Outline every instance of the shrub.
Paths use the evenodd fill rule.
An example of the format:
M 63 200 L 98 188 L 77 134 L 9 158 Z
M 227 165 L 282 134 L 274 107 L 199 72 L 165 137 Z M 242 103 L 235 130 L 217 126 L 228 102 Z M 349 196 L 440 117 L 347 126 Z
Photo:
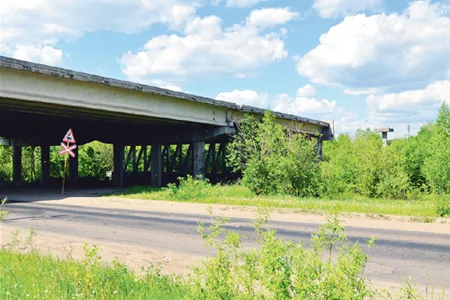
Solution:
M 228 163 L 234 170 L 243 172 L 243 184 L 247 186 L 256 194 L 276 194 L 306 196 L 317 196 L 319 192 L 319 168 L 317 162 L 316 142 L 310 141 L 302 134 L 296 134 L 277 123 L 274 114 L 266 112 L 261 122 L 253 117 L 246 117 L 241 122 L 238 133 L 228 147 Z
M 174 199 L 183 201 L 187 200 L 196 199 L 202 199 L 207 198 L 210 192 L 211 192 L 212 186 L 207 179 L 195 179 L 189 175 L 185 178 L 179 176 L 179 184 L 178 186 L 174 184 L 169 184 L 168 187 L 169 196 Z
M 448 196 L 440 195 L 436 203 L 436 212 L 438 216 L 443 217 L 450 217 L 450 197 Z
M 202 235 L 206 245 L 216 250 L 217 255 L 205 261 L 202 266 L 195 268 L 189 280 L 191 287 L 188 298 L 193 299 L 354 299 L 366 299 L 375 297 L 375 291 L 371 289 L 369 281 L 364 277 L 364 269 L 369 257 L 358 244 L 350 245 L 341 223 L 334 215 L 328 221 L 311 239 L 312 248 L 306 248 L 302 244 L 278 238 L 274 230 L 263 230 L 262 225 L 268 220 L 268 216 L 265 212 L 255 220 L 255 230 L 259 237 L 261 245 L 261 250 L 243 250 L 241 242 L 243 237 L 233 231 L 225 230 L 226 218 L 214 218 L 208 234 L 201 223 L 198 229 Z M 369 247 L 374 243 L 371 239 Z M 337 258 L 332 260 L 334 253 Z
M 3 209 L 3 205 L 6 203 L 7 199 L 8 198 L 4 198 L 1 202 L 0 200 L 0 226 L 1 224 L 4 220 L 5 220 L 8 213 L 8 212 Z

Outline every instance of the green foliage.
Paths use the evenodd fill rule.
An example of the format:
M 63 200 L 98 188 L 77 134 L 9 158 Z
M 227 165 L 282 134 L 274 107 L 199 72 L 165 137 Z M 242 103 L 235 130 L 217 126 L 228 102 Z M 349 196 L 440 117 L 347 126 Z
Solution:
M 432 129 L 432 136 L 428 144 L 429 149 L 427 157 L 424 160 L 424 164 L 422 169 L 426 179 L 427 179 L 434 192 L 439 193 L 450 193 L 450 133 L 447 132 L 445 128 L 436 124 Z
M 226 219 L 213 217 L 208 234 L 202 223 L 198 229 L 202 235 L 206 245 L 216 250 L 217 255 L 204 261 L 202 266 L 195 268 L 190 280 L 191 289 L 188 298 L 193 299 L 369 299 L 374 297 L 376 292 L 371 289 L 369 281 L 365 278 L 363 272 L 369 257 L 358 244 L 350 245 L 341 223 L 337 218 L 333 217 L 311 238 L 311 249 L 301 244 L 278 238 L 274 230 L 262 230 L 262 225 L 268 221 L 268 215 L 264 211 L 254 222 L 256 232 L 261 244 L 260 250 L 244 250 L 241 242 L 242 238 L 239 234 L 225 229 Z M 374 244 L 372 239 L 370 245 Z
M 185 178 L 179 177 L 179 186 L 173 184 L 169 184 L 167 189 L 168 189 L 169 196 L 177 200 L 182 201 L 192 199 L 202 199 L 207 197 L 209 192 L 212 187 L 207 179 L 202 180 L 200 179 L 195 179 L 189 175 Z
M 34 182 L 39 181 L 41 172 L 41 154 L 40 147 L 32 146 L 28 146 L 26 147 L 22 147 L 22 181 L 26 183 L 30 183 Z
M 394 140 L 389 146 L 382 149 L 382 156 L 380 168 L 380 180 L 377 186 L 377 191 L 376 195 L 379 197 L 402 199 L 406 198 L 411 188 L 410 183 L 410 179 L 405 169 L 405 163 L 406 159 L 405 150 L 407 140 Z
M 165 299 L 170 300 L 183 298 L 187 288 L 179 277 L 163 276 L 158 269 L 150 265 L 143 277 L 137 277 L 127 266 L 115 261 L 110 264 L 105 264 L 101 262 L 97 247 L 89 248 L 86 244 L 85 248 L 85 257 L 80 263 L 69 255 L 68 259 L 59 259 L 46 255 L 40 255 L 35 249 L 28 253 L 22 253 L 0 249 L 0 299 L 71 299 L 75 298 L 84 299 Z
M 414 200 L 397 200 L 393 201 L 385 199 L 374 198 L 370 198 L 353 194 L 330 198 L 309 198 L 289 196 L 269 195 L 255 195 L 248 187 L 237 184 L 232 185 L 214 185 L 209 188 L 203 189 L 197 191 L 192 189 L 191 198 L 183 197 L 181 200 L 173 195 L 179 191 L 172 192 L 167 188 L 157 188 L 145 186 L 137 186 L 126 189 L 124 193 L 116 196 L 124 198 L 128 198 L 148 200 L 157 200 L 178 201 L 182 202 L 226 204 L 244 206 L 258 206 L 270 208 L 284 208 L 317 213 L 332 213 L 336 212 L 349 213 L 363 213 L 388 218 L 388 215 L 412 216 L 429 217 L 436 217 L 436 202 L 433 195 L 422 195 Z M 175 189 L 180 189 L 180 186 L 171 186 Z
M 450 195 L 440 195 L 437 200 L 436 207 L 436 212 L 438 216 L 443 217 L 450 217 Z
M 95 141 L 88 144 L 81 146 L 79 152 L 79 175 L 83 177 L 94 177 L 98 179 L 104 179 L 107 171 L 112 171 L 114 166 L 113 157 L 113 146 L 110 144 L 105 144 Z
M 308 196 L 317 195 L 319 184 L 319 169 L 316 163 L 317 155 L 315 142 L 307 140 L 302 134 L 294 134 L 277 123 L 273 114 L 267 111 L 262 121 L 247 116 L 242 121 L 238 133 L 228 147 L 228 163 L 235 171 L 243 171 L 243 184 L 247 186 L 257 194 L 274 194 Z
M 0 182 L 1 180 L 5 181 L 10 182 L 13 180 L 12 161 L 13 154 L 12 153 L 12 147 L 8 147 L 6 146 L 0 145 Z
M 8 213 L 7 211 L 3 210 L 3 205 L 6 203 L 7 199 L 8 198 L 4 198 L 0 203 L 0 226 L 1 224 L 4 220 L 5 220 Z

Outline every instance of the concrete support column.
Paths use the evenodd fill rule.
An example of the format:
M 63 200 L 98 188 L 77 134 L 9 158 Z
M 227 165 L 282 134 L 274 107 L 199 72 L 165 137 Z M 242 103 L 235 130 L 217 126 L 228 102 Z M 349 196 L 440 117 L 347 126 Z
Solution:
M 151 147 L 151 185 L 156 187 L 160 187 L 162 184 L 162 163 L 161 148 L 161 144 L 152 144 Z
M 48 185 L 50 177 L 50 147 L 47 145 L 41 147 L 41 185 Z
M 321 158 L 323 158 L 323 143 L 322 139 L 319 138 L 317 141 L 316 150 L 317 148 L 317 155 Z
M 193 177 L 196 178 L 200 177 L 204 178 L 205 176 L 205 158 L 204 154 L 205 148 L 205 142 L 203 141 L 198 141 L 193 143 Z
M 114 185 L 119 187 L 123 187 L 124 185 L 123 179 L 124 179 L 123 169 L 124 163 L 124 145 L 120 144 L 114 144 L 114 150 L 113 148 L 114 156 L 114 168 L 113 177 Z
M 74 182 L 78 179 L 78 147 L 73 150 L 72 150 L 75 154 L 75 158 L 73 158 L 69 156 L 69 181 Z
M 22 150 L 21 146 L 13 146 L 13 183 L 16 184 L 20 184 L 22 180 L 21 176 L 22 168 Z

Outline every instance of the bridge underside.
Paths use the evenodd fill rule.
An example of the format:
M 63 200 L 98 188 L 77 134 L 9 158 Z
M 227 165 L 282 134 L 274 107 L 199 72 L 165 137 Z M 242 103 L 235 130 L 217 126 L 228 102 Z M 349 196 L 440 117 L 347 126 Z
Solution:
M 78 109 L 57 105 L 45 105 L 13 99 L 0 98 L 0 138 L 1 144 L 13 147 L 13 181 L 16 185 L 21 183 L 22 146 L 41 146 L 41 184 L 46 185 L 52 182 L 50 175 L 50 146 L 58 146 L 69 127 L 73 130 L 78 146 L 95 140 L 114 145 L 114 159 L 113 184 L 119 186 L 137 184 L 159 186 L 166 183 L 175 181 L 180 176 L 190 174 L 194 176 L 205 176 L 215 181 L 227 179 L 232 175 L 225 166 L 226 143 L 234 132 L 234 128 L 159 118 L 113 113 L 107 111 Z M 78 177 L 78 157 L 69 159 L 69 185 L 75 186 L 77 182 L 82 182 Z

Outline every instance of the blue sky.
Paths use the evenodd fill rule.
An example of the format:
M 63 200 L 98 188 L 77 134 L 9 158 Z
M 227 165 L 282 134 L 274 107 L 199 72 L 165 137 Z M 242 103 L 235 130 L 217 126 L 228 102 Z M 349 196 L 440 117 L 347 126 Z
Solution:
M 354 132 L 357 128 L 394 126 L 396 136 L 404 136 L 409 123 L 414 134 L 426 120 L 433 120 L 442 100 L 450 101 L 450 0 L 432 1 L 373 0 L 115 0 L 1 0 L 1 54 L 13 57 L 111 77 L 129 80 L 234 102 L 262 107 L 322 120 L 335 120 L 336 132 Z

